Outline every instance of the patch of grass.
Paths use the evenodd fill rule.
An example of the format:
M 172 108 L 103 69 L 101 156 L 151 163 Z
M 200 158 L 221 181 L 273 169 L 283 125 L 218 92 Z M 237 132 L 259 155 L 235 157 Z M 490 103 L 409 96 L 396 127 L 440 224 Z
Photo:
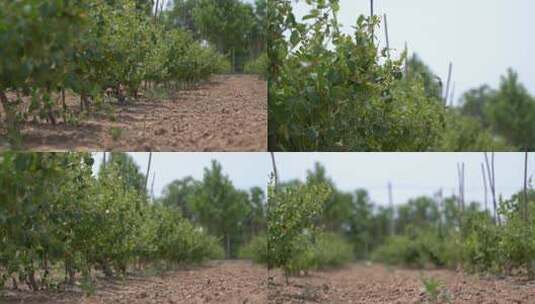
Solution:
M 423 277 L 421 280 L 424 286 L 424 290 L 428 298 L 430 299 L 431 303 L 438 303 L 439 296 L 441 291 L 441 282 L 434 278 L 433 277 L 427 278 Z
M 119 140 L 122 135 L 122 129 L 118 127 L 113 127 L 110 129 L 110 133 L 111 135 L 113 140 L 115 141 Z
M 84 273 L 82 276 L 82 281 L 81 279 L 80 286 L 82 290 L 83 290 L 86 297 L 88 297 L 95 294 L 96 290 L 94 283 L 89 273 Z
M 144 91 L 145 97 L 150 100 L 157 101 L 161 101 L 166 100 L 171 98 L 171 96 L 170 89 L 168 89 L 163 86 L 156 86 L 151 88 Z
M 447 304 L 451 303 L 451 299 L 447 290 L 443 287 L 441 282 L 435 278 L 431 277 L 427 278 L 422 276 L 421 281 L 423 285 L 425 294 L 428 300 L 428 303 L 435 304 L 443 303 L 447 303 Z
M 101 112 L 105 115 L 106 118 L 113 122 L 117 121 L 116 116 L 116 108 L 110 103 L 103 103 L 100 108 Z

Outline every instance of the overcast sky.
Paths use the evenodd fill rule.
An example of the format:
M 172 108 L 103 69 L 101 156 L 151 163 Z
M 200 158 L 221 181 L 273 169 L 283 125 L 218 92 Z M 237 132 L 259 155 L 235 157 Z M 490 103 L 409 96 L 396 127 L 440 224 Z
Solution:
M 159 196 L 164 187 L 174 180 L 189 176 L 199 180 L 203 178 L 204 167 L 210 167 L 212 158 L 221 163 L 224 173 L 230 177 L 236 187 L 245 190 L 255 186 L 265 188 L 269 179 L 270 173 L 267 160 L 269 154 L 263 153 L 204 153 L 200 152 L 184 153 L 174 152 L 176 153 L 167 152 L 163 153 L 153 153 L 149 186 L 152 182 L 153 172 L 156 176 L 154 186 L 154 195 Z M 145 174 L 147 167 L 149 153 L 137 152 L 135 153 L 129 153 L 140 167 L 142 172 Z M 95 153 L 95 168 L 99 167 L 104 153 Z
M 449 61 L 453 62 L 454 68 L 453 79 L 456 84 L 456 96 L 460 97 L 460 93 L 483 84 L 488 84 L 494 87 L 498 87 L 500 76 L 510 67 L 518 71 L 521 80 L 531 93 L 535 94 L 535 26 L 533 15 L 535 11 L 535 0 L 413 0 L 375 0 L 375 12 L 379 15 L 387 14 L 391 47 L 402 50 L 406 40 L 410 52 L 415 52 L 443 79 L 447 78 Z M 339 20 L 350 34 L 359 14 L 370 14 L 370 0 L 340 0 Z M 308 9 L 301 0 L 295 7 L 298 15 L 302 16 Z M 385 45 L 384 30 L 378 33 L 381 45 Z
M 275 153 L 281 180 L 305 179 L 306 171 L 312 168 L 315 162 L 320 162 L 325 166 L 328 174 L 335 182 L 340 190 L 352 191 L 358 188 L 368 189 L 372 198 L 376 203 L 385 204 L 388 198 L 387 183 L 392 182 L 394 200 L 396 204 L 405 202 L 409 199 L 422 195 L 432 195 L 441 187 L 447 196 L 457 190 L 457 175 L 456 166 L 458 162 L 464 162 L 466 167 L 465 188 L 467 201 L 483 201 L 483 186 L 480 165 L 483 160 L 483 153 Z M 236 187 L 243 189 L 258 186 L 265 188 L 272 168 L 269 153 L 153 153 L 152 172 L 156 172 L 155 193 L 157 197 L 165 185 L 176 179 L 191 175 L 198 179 L 202 178 L 203 168 L 209 166 L 212 159 L 218 160 L 222 164 L 224 172 L 229 175 Z M 496 191 L 507 197 L 522 188 L 524 153 L 496 153 Z M 130 153 L 144 172 L 148 162 L 148 153 Z M 530 154 L 529 176 L 535 173 L 535 154 Z M 102 152 L 95 155 L 98 167 L 102 158 Z

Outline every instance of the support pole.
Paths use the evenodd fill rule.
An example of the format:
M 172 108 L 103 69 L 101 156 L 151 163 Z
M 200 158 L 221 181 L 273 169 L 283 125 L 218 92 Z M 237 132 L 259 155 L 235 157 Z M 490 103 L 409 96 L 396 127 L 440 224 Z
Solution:
M 448 75 L 446 86 L 446 89 L 444 95 L 444 104 L 447 105 L 448 103 L 449 92 L 451 79 L 452 75 L 453 64 L 450 62 L 449 66 Z
M 485 211 L 489 210 L 488 209 L 488 193 L 487 180 L 484 165 L 485 164 L 481 163 L 481 169 L 483 181 L 484 189 L 484 201 Z
M 151 165 L 152 157 L 152 152 L 149 153 L 149 158 L 147 168 L 145 179 L 145 192 L 147 191 L 149 175 Z
M 389 39 L 388 26 L 387 15 L 385 12 L 384 17 L 385 35 L 386 39 L 386 43 L 387 53 L 388 57 L 390 57 L 390 44 Z
M 390 211 L 390 234 L 392 237 L 395 233 L 395 215 L 393 199 L 392 186 L 391 182 L 388 182 L 388 195 Z

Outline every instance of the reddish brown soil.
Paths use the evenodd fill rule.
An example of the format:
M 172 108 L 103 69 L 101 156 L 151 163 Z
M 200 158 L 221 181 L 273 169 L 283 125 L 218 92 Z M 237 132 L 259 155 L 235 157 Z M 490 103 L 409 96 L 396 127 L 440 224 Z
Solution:
M 273 277 L 270 284 L 270 298 L 273 303 L 395 303 L 403 304 L 408 303 L 432 303 L 425 293 L 422 278 L 433 278 L 441 282 L 441 291 L 440 299 L 437 303 L 479 303 L 484 304 L 489 303 L 504 304 L 523 303 L 530 304 L 535 303 L 535 282 L 526 282 L 519 279 L 486 279 L 446 270 L 423 271 L 399 269 L 390 269 L 380 265 L 370 265 L 356 264 L 343 269 L 325 272 L 315 272 L 306 277 L 290 278 L 290 286 L 285 285 L 283 276 L 279 273 L 271 273 Z
M 60 303 L 65 304 L 69 303 L 92 304 L 110 303 L 139 304 L 145 303 L 164 304 L 192 304 L 203 303 L 226 304 L 243 303 L 254 304 L 267 303 L 266 283 L 267 273 L 266 269 L 246 261 L 225 261 L 223 262 L 213 262 L 206 266 L 187 270 L 178 271 L 159 276 L 130 278 L 125 281 L 111 282 L 100 282 L 96 292 L 93 296 L 86 297 L 79 291 L 73 292 L 51 293 L 39 292 L 35 293 L 27 292 L 16 293 L 10 290 L 6 299 L 6 303 L 13 304 L 18 303 L 45 304 Z M 1 296 L 0 303 L 3 303 Z
M 337 270 L 310 273 L 308 276 L 290 278 L 290 284 L 286 285 L 283 275 L 278 271 L 267 272 L 265 268 L 246 261 L 217 261 L 201 267 L 177 271 L 158 276 L 131 277 L 124 281 L 98 281 L 95 295 L 85 297 L 80 290 L 59 292 L 21 292 L 7 291 L 7 297 L 0 298 L 0 303 L 16 304 L 14 303 L 47 304 L 55 303 L 68 304 L 74 303 L 87 304 L 116 303 L 132 304 L 152 303 L 156 304 L 189 303 L 257 304 L 262 303 L 276 304 L 283 303 L 295 304 L 322 303 L 328 304 L 351 303 L 367 303 L 422 304 L 426 303 L 507 304 L 535 304 L 535 282 L 527 282 L 518 278 L 499 279 L 473 276 L 446 270 L 429 270 L 425 271 L 390 268 L 379 265 L 356 264 Z M 438 302 L 432 302 L 424 290 L 423 278 L 439 280 L 441 291 Z
M 23 136 L 23 149 L 39 151 L 88 150 L 151 151 L 267 151 L 267 83 L 253 75 L 218 75 L 194 89 L 179 91 L 169 100 L 149 100 L 145 98 L 122 106 L 115 104 L 111 107 L 113 114 L 105 115 L 96 115 L 82 120 L 78 126 L 72 126 L 61 124 L 54 126 L 48 123 L 27 123 L 21 128 Z M 78 96 L 68 96 L 67 104 L 77 108 Z M 5 132 L 0 124 L 0 136 L 5 136 Z

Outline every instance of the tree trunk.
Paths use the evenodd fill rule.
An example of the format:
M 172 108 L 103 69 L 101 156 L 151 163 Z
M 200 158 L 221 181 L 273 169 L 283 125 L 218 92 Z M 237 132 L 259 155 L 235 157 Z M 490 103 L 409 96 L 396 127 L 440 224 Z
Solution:
M 73 267 L 72 260 L 71 262 L 70 258 L 67 258 L 65 264 L 65 283 L 69 285 L 74 285 L 75 283 L 75 275 L 76 273 Z
M 63 87 L 61 90 L 62 105 L 64 113 L 65 112 L 67 111 L 67 107 L 65 99 L 65 90 Z
M 535 280 L 535 261 L 533 260 L 529 262 L 528 263 L 528 279 L 531 280 Z
M 230 238 L 228 234 L 225 234 L 226 246 L 226 258 L 229 259 L 230 259 L 231 255 L 230 248 Z
M 42 280 L 41 280 L 44 287 L 48 288 L 48 282 L 47 282 L 49 275 L 50 271 L 49 270 L 49 263 L 48 254 L 45 253 L 43 260 L 44 260 L 44 274 Z
M 27 273 L 27 283 L 31 290 L 36 291 L 39 289 L 38 285 L 35 279 L 35 271 L 33 270 L 28 270 Z
M 9 101 L 7 97 L 4 92 L 0 91 L 0 104 L 1 104 L 3 108 L 3 112 L 5 113 L 6 117 L 6 121 L 8 124 L 9 127 L 11 122 L 13 121 L 13 113 L 11 113 L 11 108 L 9 104 Z
M 104 261 L 100 263 L 102 267 L 102 269 L 106 277 L 109 278 L 113 277 L 113 272 L 108 262 L 106 261 Z

